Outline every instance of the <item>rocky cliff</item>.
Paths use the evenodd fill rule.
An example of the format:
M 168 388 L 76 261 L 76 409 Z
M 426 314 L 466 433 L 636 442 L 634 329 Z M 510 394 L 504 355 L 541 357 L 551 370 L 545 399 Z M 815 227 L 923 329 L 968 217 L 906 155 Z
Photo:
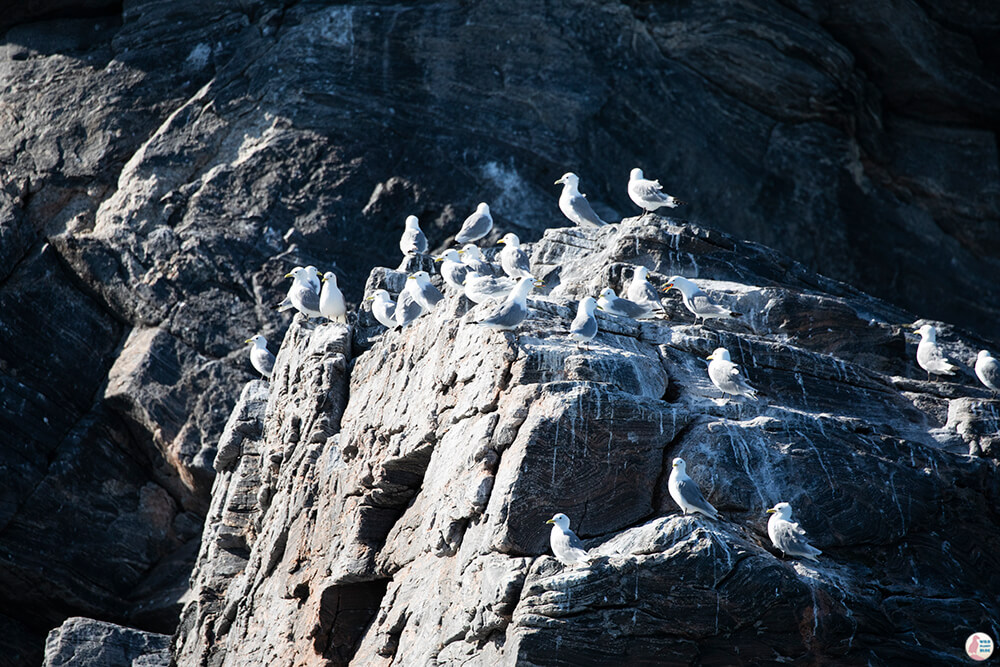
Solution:
M 997 401 L 967 377 L 948 383 L 923 381 L 902 327 L 913 316 L 754 244 L 673 220 L 648 218 L 598 230 L 550 229 L 531 250 L 533 270 L 547 276 L 547 293 L 531 300 L 532 317 L 517 334 L 490 331 L 473 324 L 482 311 L 455 294 L 412 326 L 380 334 L 364 312 L 354 333 L 361 353 L 352 358 L 349 326 L 295 322 L 283 342 L 270 386 L 256 380 L 246 385 L 220 443 L 212 502 L 191 592 L 173 648 L 178 665 L 649 664 L 965 664 L 962 643 L 975 630 L 997 633 L 1000 543 Z M 667 298 L 668 318 L 640 323 L 601 314 L 599 336 L 586 350 L 566 337 L 575 299 L 607 285 L 619 288 L 637 265 L 648 266 L 656 283 L 675 273 L 713 277 L 700 285 L 747 316 L 720 324 L 696 325 L 677 299 Z M 766 538 L 764 509 L 788 500 L 823 555 L 817 564 L 782 560 Z M 718 346 L 727 347 L 762 393 L 760 402 L 724 401 L 708 379 L 703 358 Z M 673 457 L 686 458 L 693 476 L 723 516 L 716 521 L 682 515 L 665 490 Z M 566 512 L 596 558 L 591 566 L 563 567 L 549 555 L 546 519 L 556 512 Z M 968 362 L 979 342 L 946 327 L 948 354 Z M 404 273 L 377 268 L 367 286 L 400 289 Z
M 1000 192 L 996 150 L 998 9 L 993 3 L 768 1 L 682 3 L 535 1 L 385 3 L 265 1 L 41 0 L 11 7 L 0 19 L 0 586 L 0 664 L 38 664 L 46 632 L 70 616 L 81 615 L 171 633 L 209 507 L 217 443 L 250 371 L 239 342 L 258 330 L 279 341 L 289 321 L 272 310 L 289 267 L 305 262 L 336 270 L 353 301 L 374 265 L 396 266 L 395 243 L 406 213 L 418 214 L 434 245 L 445 241 L 478 200 L 491 202 L 500 227 L 533 241 L 559 221 L 552 180 L 572 168 L 600 214 L 616 219 L 635 212 L 623 188 L 630 168 L 640 166 L 690 203 L 685 217 L 774 246 L 807 265 L 920 313 L 995 337 Z

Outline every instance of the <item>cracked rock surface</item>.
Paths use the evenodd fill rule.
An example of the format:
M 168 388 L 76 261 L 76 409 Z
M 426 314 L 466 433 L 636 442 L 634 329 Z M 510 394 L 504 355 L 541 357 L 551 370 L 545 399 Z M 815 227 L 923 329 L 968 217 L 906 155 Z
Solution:
M 220 444 L 212 508 L 173 655 L 178 664 L 244 665 L 579 664 L 965 664 L 961 644 L 975 629 L 996 632 L 1000 523 L 995 507 L 1000 487 L 995 450 L 998 402 L 965 375 L 948 382 L 923 382 L 904 330 L 914 316 L 840 283 L 815 275 L 773 251 L 677 220 L 649 216 L 599 230 L 552 229 L 528 249 L 536 274 L 547 274 L 546 287 L 528 299 L 533 315 L 515 335 L 475 326 L 483 311 L 449 289 L 439 307 L 402 330 L 382 332 L 365 309 L 354 327 L 295 321 L 281 347 L 270 389 L 257 380 L 247 385 Z M 691 276 L 712 296 L 747 315 L 699 326 L 672 293 L 663 298 L 667 316 L 639 323 L 598 312 L 600 334 L 583 350 L 566 335 L 577 298 L 607 284 L 620 289 L 640 263 L 657 286 L 677 272 Z M 822 555 L 818 563 L 781 558 L 767 539 L 765 509 L 786 500 Z M 722 345 L 762 394 L 760 401 L 724 400 L 708 380 L 704 357 Z M 681 514 L 666 490 L 671 460 L 678 455 L 722 518 L 715 520 Z M 594 557 L 588 566 L 563 567 L 549 554 L 547 517 L 564 511 Z M 952 330 L 941 342 L 953 358 L 970 359 L 980 341 Z M 373 271 L 367 289 L 401 290 L 404 273 L 382 268 Z

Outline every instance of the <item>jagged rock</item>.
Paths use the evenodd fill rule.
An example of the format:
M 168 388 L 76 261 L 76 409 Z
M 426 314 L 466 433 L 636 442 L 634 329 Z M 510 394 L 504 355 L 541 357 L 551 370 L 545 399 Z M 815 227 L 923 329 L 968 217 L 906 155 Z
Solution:
M 239 423 L 258 449 L 241 477 L 243 504 L 252 502 L 254 483 L 272 486 L 268 505 L 236 522 L 219 513 L 207 525 L 235 527 L 250 549 L 241 560 L 203 549 L 174 654 L 180 665 L 196 657 L 211 664 L 265 664 L 279 656 L 293 664 L 503 664 L 536 665 L 795 662 L 851 664 L 962 663 L 961 644 L 974 629 L 991 629 L 997 610 L 998 525 L 991 508 L 1000 494 L 991 422 L 970 416 L 992 414 L 997 402 L 965 377 L 949 382 L 923 382 L 903 330 L 913 316 L 847 286 L 816 275 L 770 250 L 692 225 L 650 216 L 601 230 L 553 229 L 529 249 L 535 273 L 549 277 L 545 292 L 531 299 L 532 316 L 517 333 L 490 332 L 473 324 L 484 312 L 455 293 L 407 328 L 379 334 L 362 313 L 347 393 L 342 361 L 348 332 L 338 325 L 294 325 L 281 347 L 262 431 L 247 411 L 248 386 L 223 441 Z M 671 293 L 663 297 L 667 317 L 639 323 L 599 313 L 600 332 L 588 349 L 578 349 L 566 334 L 576 299 L 607 284 L 619 290 L 640 262 L 657 285 L 674 273 L 710 272 L 699 285 L 746 316 L 699 326 Z M 787 500 L 822 555 L 818 563 L 782 559 L 767 539 L 765 508 Z M 709 381 L 703 359 L 717 346 L 727 347 L 761 393 L 761 401 L 725 400 Z M 672 458 L 684 457 L 690 474 L 722 515 L 718 520 L 682 516 L 665 489 Z M 588 566 L 563 567 L 549 555 L 546 517 L 565 511 L 594 558 Z M 402 289 L 403 272 L 376 268 L 368 288 Z M 231 462 L 217 482 L 213 508 L 232 500 Z M 952 356 L 980 342 L 954 330 L 943 345 Z
M 74 617 L 68 619 L 60 626 L 50 632 L 46 641 L 44 667 L 167 667 L 170 663 L 169 636 L 142 631 L 91 619 Z
M 76 490 L 67 508 L 100 506 L 106 501 L 107 467 L 49 470 L 81 419 L 112 435 L 120 455 L 140 462 L 122 482 L 135 493 L 122 501 L 126 515 L 148 483 L 170 494 L 177 506 L 201 514 L 209 502 L 212 450 L 243 382 L 253 377 L 239 342 L 258 331 L 278 341 L 288 320 L 271 309 L 283 288 L 280 278 L 295 263 L 334 268 L 355 303 L 373 264 L 397 266 L 396 243 L 405 214 L 417 214 L 433 245 L 444 243 L 479 200 L 490 201 L 501 229 L 535 241 L 543 228 L 562 223 L 552 179 L 572 168 L 600 214 L 613 220 L 634 211 L 623 188 L 629 169 L 639 165 L 690 204 L 685 215 L 777 247 L 815 268 L 927 315 L 996 336 L 1000 198 L 994 120 L 999 103 L 995 38 L 1000 19 L 993 4 L 800 2 L 624 3 L 506 0 L 489 3 L 370 3 L 47 0 L 13 4 L 0 20 L 3 107 L 0 111 L 0 466 L 12 472 L 0 493 L 0 518 L 39 526 L 34 541 L 0 539 L 0 570 L 21 562 L 0 575 L 20 592 L 0 604 L 0 623 L 24 629 L 0 640 L 39 650 L 46 631 L 71 613 L 133 621 L 140 607 L 103 594 L 78 598 L 79 583 L 37 572 L 71 573 L 77 557 L 93 564 L 94 588 L 144 590 L 163 604 L 175 588 L 150 562 L 181 564 L 194 548 L 182 539 L 170 554 L 143 546 L 156 523 L 123 535 L 148 578 L 122 571 L 100 540 L 61 556 L 61 522 L 31 515 L 34 489 L 49 476 Z M 832 333 L 796 316 L 802 298 L 814 318 L 849 329 L 855 364 L 903 376 L 902 337 L 843 311 L 844 303 L 802 292 L 768 311 L 802 347 L 839 354 Z M 959 404 L 948 428 L 949 397 L 930 399 L 919 386 L 906 394 L 932 412 L 951 448 L 991 452 L 988 416 L 967 417 Z M 142 370 L 170 369 L 176 383 L 141 385 Z M 164 362 L 137 352 L 146 343 L 178 357 Z M 108 527 L 82 509 L 70 523 Z M 821 288 L 821 280 L 786 261 L 786 269 Z

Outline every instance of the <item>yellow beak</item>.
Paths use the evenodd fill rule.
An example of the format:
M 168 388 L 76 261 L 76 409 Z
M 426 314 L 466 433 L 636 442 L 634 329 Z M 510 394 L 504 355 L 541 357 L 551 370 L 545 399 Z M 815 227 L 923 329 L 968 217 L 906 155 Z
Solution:
M 708 355 L 710 356 L 706 357 L 706 360 L 714 360 L 714 354 L 712 355 Z
M 775 509 L 771 508 L 772 509 L 767 509 L 766 512 L 768 514 L 773 514 L 777 512 Z
M 284 275 L 286 276 L 283 276 L 287 278 L 289 277 L 293 277 L 293 273 L 290 272 Z
M 545 522 L 547 524 L 554 524 L 554 520 L 552 519 L 550 519 Z
M 253 339 L 249 339 L 245 340 L 245 343 L 249 343 L 253 341 Z

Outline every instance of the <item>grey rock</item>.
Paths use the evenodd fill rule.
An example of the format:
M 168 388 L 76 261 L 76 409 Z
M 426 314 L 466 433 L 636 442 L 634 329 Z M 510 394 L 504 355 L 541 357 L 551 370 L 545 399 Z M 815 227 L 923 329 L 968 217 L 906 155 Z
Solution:
M 45 645 L 44 667 L 167 667 L 170 663 L 169 643 L 170 636 L 147 632 L 87 618 L 72 617 L 68 619 L 60 626 L 49 633 Z

